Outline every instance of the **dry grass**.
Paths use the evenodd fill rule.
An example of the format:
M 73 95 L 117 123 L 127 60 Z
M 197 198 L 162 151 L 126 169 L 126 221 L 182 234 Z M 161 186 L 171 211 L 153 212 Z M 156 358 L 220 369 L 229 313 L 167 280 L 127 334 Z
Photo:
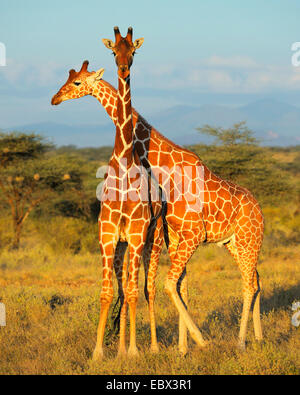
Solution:
M 300 249 L 295 247 L 276 247 L 264 249 L 258 269 L 263 283 L 262 306 L 262 322 L 265 341 L 261 344 L 255 342 L 251 320 L 249 324 L 246 352 L 241 352 L 236 347 L 242 299 L 240 273 L 227 252 L 215 246 L 201 247 L 194 256 L 188 266 L 189 296 L 190 300 L 189 307 L 192 316 L 202 331 L 204 336 L 212 341 L 208 349 L 200 349 L 189 339 L 189 353 L 183 358 L 178 354 L 176 345 L 178 334 L 177 313 L 164 292 L 163 284 L 168 268 L 166 255 L 163 255 L 157 281 L 157 300 L 156 304 L 158 335 L 161 352 L 157 355 L 149 355 L 150 334 L 146 303 L 143 296 L 143 270 L 141 270 L 141 293 L 137 321 L 137 341 L 141 356 L 135 360 L 116 360 L 118 338 L 107 339 L 108 344 L 105 351 L 105 359 L 99 364 L 91 363 L 91 355 L 94 347 L 99 313 L 99 299 L 101 280 L 100 255 L 85 253 L 75 255 L 68 253 L 55 255 L 52 248 L 37 244 L 34 248 L 27 246 L 16 252 L 3 251 L 0 257 L 0 299 L 7 307 L 7 327 L 0 327 L 0 374 L 235 374 L 300 374 L 300 329 L 291 325 L 292 312 L 291 307 L 293 301 L 300 300 Z

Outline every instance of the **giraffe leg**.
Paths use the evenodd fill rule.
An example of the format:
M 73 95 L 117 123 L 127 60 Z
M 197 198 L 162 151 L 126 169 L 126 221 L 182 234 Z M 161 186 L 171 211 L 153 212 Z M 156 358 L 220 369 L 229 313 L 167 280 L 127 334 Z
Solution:
M 100 298 L 100 316 L 98 328 L 97 333 L 97 339 L 96 346 L 93 353 L 93 360 L 96 361 L 100 360 L 103 356 L 103 343 L 105 328 L 107 320 L 109 310 L 113 297 L 112 271 L 113 262 L 115 249 L 116 247 L 116 243 L 112 242 L 103 249 L 101 245 L 102 252 L 103 268 L 103 275 L 102 288 Z
M 243 289 L 243 306 L 238 343 L 239 348 L 245 349 L 245 344 L 248 320 L 251 307 L 254 301 L 253 315 L 255 335 L 258 340 L 262 340 L 262 332 L 260 318 L 260 289 L 259 285 L 258 274 L 256 270 L 258 253 L 255 249 L 245 249 L 244 246 L 240 245 L 237 237 L 236 247 L 230 241 L 226 246 L 226 247 L 234 257 L 237 262 L 242 275 Z
M 243 307 L 239 334 L 238 347 L 243 350 L 245 349 L 245 344 L 248 320 L 253 298 L 253 293 L 248 291 L 247 286 L 247 281 L 244 280 L 244 286 L 243 295 L 244 293 Z
M 118 355 L 125 355 L 126 353 L 126 333 L 127 311 L 127 304 L 126 291 L 127 287 L 128 269 L 128 249 L 125 253 L 123 261 L 122 278 L 122 286 L 125 293 L 125 296 L 123 305 L 121 309 L 120 318 L 120 339 L 119 350 Z
M 140 241 L 139 243 L 136 236 L 135 241 L 136 248 L 129 240 L 129 260 L 130 258 L 129 267 L 129 273 L 128 282 L 126 290 L 126 294 L 127 302 L 129 307 L 130 325 L 130 343 L 128 351 L 128 356 L 133 357 L 138 356 L 138 350 L 136 344 L 136 312 L 138 297 L 138 278 L 140 263 L 142 252 L 144 246 L 143 237 L 139 236 Z M 144 241 L 146 238 L 144 236 Z
M 260 342 L 263 338 L 261 323 L 260 314 L 260 301 L 261 285 L 259 279 L 258 272 L 256 271 L 255 281 L 257 285 L 257 291 L 254 296 L 253 316 L 254 330 L 256 339 Z
M 186 354 L 188 349 L 187 338 L 187 327 L 181 315 L 179 318 L 179 349 L 180 353 L 184 355 Z M 177 290 L 187 310 L 188 306 L 188 292 L 187 283 L 186 270 L 186 266 L 178 282 L 177 286 Z
M 187 352 L 187 328 L 184 320 L 183 319 L 182 315 L 179 315 L 179 350 L 184 356 Z M 178 281 L 177 286 L 177 291 L 187 309 L 188 302 L 187 285 L 186 270 L 186 266 L 184 270 Z M 179 243 L 179 236 L 169 228 L 169 246 L 168 250 L 171 261 L 175 258 Z
M 127 270 L 128 260 L 126 252 L 127 247 L 127 243 L 119 242 L 116 249 L 114 263 L 114 267 L 118 283 L 118 287 L 120 302 L 120 310 L 117 319 L 117 321 L 119 317 L 120 323 L 120 341 L 119 345 L 118 356 L 126 355 L 126 328 L 127 306 L 127 302 L 125 296 L 127 280 Z
M 161 253 L 163 241 L 163 231 L 162 220 L 160 216 L 157 221 L 154 225 L 155 229 L 151 229 L 151 233 L 146 243 L 143 254 L 143 258 L 145 269 L 145 296 L 149 306 L 150 327 L 151 333 L 151 344 L 150 351 L 156 354 L 159 350 L 157 339 L 156 328 L 156 324 L 154 307 L 155 295 L 156 291 L 155 286 L 155 282 L 160 253 Z
M 165 289 L 167 293 L 175 305 L 178 311 L 181 318 L 184 322 L 188 329 L 194 341 L 201 347 L 207 346 L 203 338 L 201 333 L 193 321 L 188 312 L 186 308 L 177 291 L 177 284 L 182 274 L 186 264 L 191 256 L 195 249 L 190 247 L 185 239 L 181 239 L 180 241 L 175 255 L 172 259 L 172 264 L 166 279 L 165 285 Z

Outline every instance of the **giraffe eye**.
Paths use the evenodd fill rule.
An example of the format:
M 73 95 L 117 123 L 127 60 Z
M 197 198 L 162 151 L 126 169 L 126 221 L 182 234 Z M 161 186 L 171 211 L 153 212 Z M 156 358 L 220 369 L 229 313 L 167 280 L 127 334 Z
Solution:
M 78 86 L 81 85 L 81 82 L 74 82 L 74 85 Z

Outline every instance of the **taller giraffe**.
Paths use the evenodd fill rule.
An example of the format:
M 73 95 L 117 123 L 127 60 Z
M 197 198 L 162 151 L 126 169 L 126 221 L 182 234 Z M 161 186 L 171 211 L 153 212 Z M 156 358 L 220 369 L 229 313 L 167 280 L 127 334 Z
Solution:
M 130 316 L 130 338 L 129 355 L 137 355 L 136 338 L 136 310 L 138 295 L 138 275 L 141 257 L 147 239 L 147 235 L 151 220 L 160 209 L 160 203 L 156 204 L 154 209 L 149 205 L 148 192 L 145 200 L 143 188 L 147 185 L 147 180 L 143 182 L 140 170 L 140 162 L 137 155 L 133 151 L 133 130 L 130 83 L 130 69 L 135 51 L 142 45 L 143 39 L 132 40 L 132 28 L 128 28 L 127 37 L 122 37 L 117 27 L 115 27 L 115 44 L 110 40 L 103 40 L 106 46 L 113 51 L 118 69 L 118 87 L 117 102 L 116 135 L 114 149 L 109 165 L 109 172 L 103 190 L 103 194 L 107 199 L 102 200 L 101 210 L 99 220 L 99 236 L 103 262 L 103 286 L 100 299 L 101 309 L 96 348 L 94 352 L 94 359 L 101 357 L 104 332 L 109 308 L 113 298 L 112 270 L 117 244 L 122 241 L 128 243 L 129 253 L 129 273 L 128 282 L 125 287 L 125 299 L 129 306 Z M 126 302 L 121 316 L 120 337 L 120 351 L 125 353 L 125 324 Z M 116 199 L 113 198 L 117 189 Z

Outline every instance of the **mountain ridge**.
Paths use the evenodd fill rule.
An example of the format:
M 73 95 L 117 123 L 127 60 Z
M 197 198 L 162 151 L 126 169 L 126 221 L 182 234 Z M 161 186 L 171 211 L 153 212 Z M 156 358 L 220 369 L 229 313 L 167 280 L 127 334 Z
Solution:
M 227 128 L 240 121 L 246 121 L 248 127 L 254 131 L 254 135 L 267 145 L 294 145 L 300 143 L 300 108 L 287 103 L 271 99 L 261 99 L 239 107 L 234 107 L 218 104 L 204 104 L 200 106 L 190 105 L 177 105 L 148 117 L 147 121 L 168 138 L 178 144 L 188 145 L 199 143 L 207 143 L 211 141 L 207 136 L 201 135 L 195 129 L 207 124 L 216 127 L 220 126 Z M 6 128 L 5 131 L 16 130 L 23 132 L 35 132 L 43 135 L 53 140 L 57 146 L 74 144 L 80 147 L 113 145 L 115 136 L 115 126 L 110 122 L 103 124 L 90 124 L 74 125 L 57 123 L 50 121 L 17 126 L 13 128 Z

